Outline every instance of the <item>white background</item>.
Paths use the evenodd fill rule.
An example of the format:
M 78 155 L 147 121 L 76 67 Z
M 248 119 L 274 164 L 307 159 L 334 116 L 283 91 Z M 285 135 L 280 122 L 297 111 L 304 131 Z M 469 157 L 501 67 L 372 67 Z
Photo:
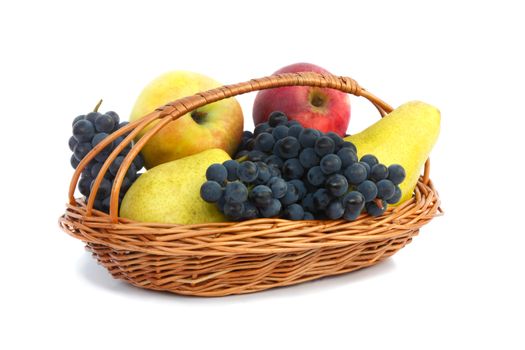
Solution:
M 449 349 L 459 348 L 524 349 L 524 328 L 524 239 L 523 120 L 524 42 L 525 22 L 517 1 L 434 2 L 303 1 L 293 4 L 283 1 L 246 2 L 242 5 L 223 1 L 207 2 L 123 2 L 117 5 L 108 1 L 65 2 L 51 1 L 3 1 L 0 5 L 0 47 L 1 179 L 0 266 L 1 270 L 0 349 L 113 349 L 151 348 L 334 349 L 344 348 Z M 426 225 L 412 243 L 386 262 L 371 268 L 342 276 L 250 295 L 210 299 L 185 297 L 142 290 L 112 279 L 83 249 L 83 244 L 58 230 L 57 219 L 64 211 L 70 175 L 68 142 L 71 118 L 91 110 L 100 97 L 104 98 L 103 111 L 114 109 L 126 119 L 138 93 L 149 80 L 165 71 L 175 69 L 195 70 L 228 84 L 264 76 L 285 65 L 302 61 L 316 63 L 339 75 L 352 76 L 365 87 L 395 106 L 416 98 L 438 106 L 442 113 L 442 134 L 432 153 L 432 178 L 440 193 L 446 215 Z M 355 97 L 350 132 L 358 131 L 378 118 L 373 107 Z M 251 105 L 255 94 L 239 97 L 245 113 L 247 128 L 251 128 Z

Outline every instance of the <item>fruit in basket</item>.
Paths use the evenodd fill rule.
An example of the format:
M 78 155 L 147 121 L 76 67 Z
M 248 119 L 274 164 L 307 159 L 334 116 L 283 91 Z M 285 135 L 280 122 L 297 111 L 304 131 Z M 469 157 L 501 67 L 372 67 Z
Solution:
M 100 101 L 94 111 L 85 115 L 81 115 L 75 118 L 72 124 L 72 135 L 68 142 L 70 150 L 74 153 L 71 157 L 71 165 L 76 169 L 81 160 L 98 144 L 111 134 L 127 124 L 127 122 L 120 123 L 120 119 L 117 113 L 110 111 L 103 114 L 98 112 L 98 108 L 102 101 Z M 93 184 L 104 163 L 109 155 L 118 144 L 123 141 L 123 137 L 119 137 L 103 149 L 87 166 L 82 173 L 78 185 L 79 192 L 87 198 L 90 196 Z M 94 204 L 95 209 L 108 213 L 109 209 L 110 193 L 116 173 L 125 156 L 131 150 L 131 145 L 127 145 L 121 152 L 110 166 L 103 179 L 99 187 Z M 143 160 L 140 153 L 133 161 L 124 178 L 120 193 L 119 202 L 126 191 L 139 175 L 138 172 L 143 166 Z
M 395 204 L 400 198 L 402 193 L 398 185 L 403 182 L 405 173 L 403 167 L 397 165 L 385 166 L 373 154 L 366 154 L 359 160 L 354 143 L 345 141 L 333 132 L 323 133 L 316 129 L 304 128 L 296 120 L 289 121 L 284 113 L 271 113 L 269 121 L 257 125 L 253 133 L 245 132 L 235 160 L 229 160 L 221 164 L 213 164 L 206 171 L 206 182 L 201 185 L 200 192 L 201 198 L 207 202 L 214 203 L 225 216 L 232 220 L 242 220 L 258 218 L 279 217 L 292 220 L 335 219 L 355 220 L 365 209 L 370 215 L 377 216 L 384 214 L 388 204 Z
M 120 216 L 138 221 L 179 224 L 190 224 L 225 221 L 224 217 L 215 206 L 204 201 L 200 196 L 201 185 L 206 181 L 206 172 L 209 166 L 216 163 L 222 163 L 230 159 L 229 155 L 222 149 L 210 149 L 196 154 L 159 165 L 149 170 L 139 177 L 126 193 L 122 201 L 120 212 Z
M 207 149 L 221 148 L 232 156 L 240 142 L 243 129 L 243 114 L 239 104 L 235 98 L 230 98 L 203 106 L 169 123 L 147 142 L 142 151 L 147 169 L 151 168 L 157 165 L 195 154 Z M 130 120 L 135 121 L 145 116 L 156 109 L 172 101 L 221 86 L 218 82 L 204 75 L 185 71 L 172 71 L 159 76 L 146 86 L 138 97 L 131 113 Z M 141 137 L 158 122 L 152 123 L 139 133 L 137 140 Z
M 388 177 L 394 184 L 398 185 L 402 194 L 398 203 L 402 203 L 411 197 L 425 162 L 439 135 L 440 127 L 440 113 L 438 109 L 428 104 L 418 101 L 411 101 L 400 106 L 377 122 L 360 133 L 344 138 L 357 146 L 358 155 L 374 154 L 384 164 L 388 166 Z M 370 205 L 374 212 L 378 212 L 377 207 Z M 374 160 L 368 157 L 368 164 L 374 163 Z M 380 170 L 372 166 L 371 171 Z M 393 189 L 389 186 L 388 190 Z
M 265 90 L 261 90 L 256 96 L 253 108 L 253 118 L 256 125 L 267 121 L 271 112 L 276 111 L 281 111 L 285 113 L 289 119 L 296 120 L 305 127 L 316 129 L 325 132 L 331 131 L 336 133 L 341 136 L 345 135 L 350 119 L 350 102 L 347 94 L 337 90 L 331 89 L 307 86 L 292 86 Z M 302 72 L 309 71 L 324 74 L 329 74 L 329 72 L 323 68 L 309 63 L 297 63 L 281 68 L 273 74 Z

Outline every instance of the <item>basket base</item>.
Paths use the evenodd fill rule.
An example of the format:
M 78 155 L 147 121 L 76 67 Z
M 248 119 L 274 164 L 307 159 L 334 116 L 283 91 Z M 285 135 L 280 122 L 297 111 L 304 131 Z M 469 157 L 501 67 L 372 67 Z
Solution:
M 145 253 L 117 250 L 100 244 L 88 243 L 86 247 L 97 261 L 107 269 L 114 278 L 124 280 L 135 286 L 151 290 L 166 291 L 183 295 L 202 296 L 211 297 L 251 293 L 277 287 L 292 285 L 329 276 L 342 274 L 373 265 L 388 258 L 411 241 L 413 236 L 417 235 L 420 230 L 413 230 L 389 240 L 369 241 L 331 248 L 323 248 L 295 253 L 256 255 L 236 255 L 229 258 L 219 257 L 165 256 L 154 256 Z

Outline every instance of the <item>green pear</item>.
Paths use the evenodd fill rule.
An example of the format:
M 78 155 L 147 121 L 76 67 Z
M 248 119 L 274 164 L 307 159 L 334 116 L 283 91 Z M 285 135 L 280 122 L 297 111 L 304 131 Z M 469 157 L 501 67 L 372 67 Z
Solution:
M 207 168 L 214 163 L 221 163 L 232 158 L 223 149 L 210 149 L 199 153 L 162 164 L 152 168 L 138 178 L 127 191 L 122 201 L 120 212 L 120 216 L 137 221 L 176 224 L 191 224 L 226 221 L 225 218 L 215 205 L 205 202 L 200 196 L 200 187 L 206 180 L 205 176 Z
M 366 154 L 373 154 L 378 158 L 379 162 L 388 166 L 392 164 L 399 164 L 403 166 L 406 172 L 406 178 L 399 186 L 403 194 L 398 205 L 412 197 L 412 196 L 423 166 L 438 137 L 440 129 L 440 111 L 431 105 L 418 101 L 412 101 L 402 105 L 371 126 L 359 133 L 345 138 L 345 140 L 354 143 L 357 148 L 359 158 Z

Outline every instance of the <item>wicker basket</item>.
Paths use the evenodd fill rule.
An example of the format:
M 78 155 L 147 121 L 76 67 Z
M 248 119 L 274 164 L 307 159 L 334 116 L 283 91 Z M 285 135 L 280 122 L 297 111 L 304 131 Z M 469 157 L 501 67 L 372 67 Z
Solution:
M 70 184 L 68 209 L 59 220 L 60 227 L 70 235 L 85 242 L 95 258 L 116 278 L 123 279 L 138 287 L 195 296 L 219 296 L 255 292 L 275 287 L 295 284 L 331 275 L 341 274 L 375 264 L 390 256 L 410 242 L 422 226 L 441 213 L 439 197 L 429 178 L 429 161 L 425 166 L 424 174 L 419 180 L 413 197 L 399 206 L 390 208 L 379 218 L 363 214 L 356 221 L 292 221 L 274 218 L 232 222 L 183 225 L 136 222 L 118 217 L 118 194 L 125 174 L 133 159 L 149 139 L 166 124 L 199 107 L 222 99 L 257 90 L 286 86 L 304 85 L 335 89 L 358 96 L 363 96 L 375 105 L 382 116 L 393 110 L 390 106 L 362 88 L 353 79 L 307 72 L 275 75 L 238 84 L 225 86 L 184 98 L 163 106 L 142 119 L 132 123 L 114 133 L 95 147 L 79 164 Z M 155 120 L 159 120 L 133 147 L 123 162 L 114 182 L 109 215 L 93 209 L 94 198 L 105 172 L 123 148 L 148 124 Z M 75 199 L 74 192 L 82 171 L 93 157 L 114 139 L 129 132 L 124 141 L 112 152 L 99 173 L 87 203 L 82 199 Z

